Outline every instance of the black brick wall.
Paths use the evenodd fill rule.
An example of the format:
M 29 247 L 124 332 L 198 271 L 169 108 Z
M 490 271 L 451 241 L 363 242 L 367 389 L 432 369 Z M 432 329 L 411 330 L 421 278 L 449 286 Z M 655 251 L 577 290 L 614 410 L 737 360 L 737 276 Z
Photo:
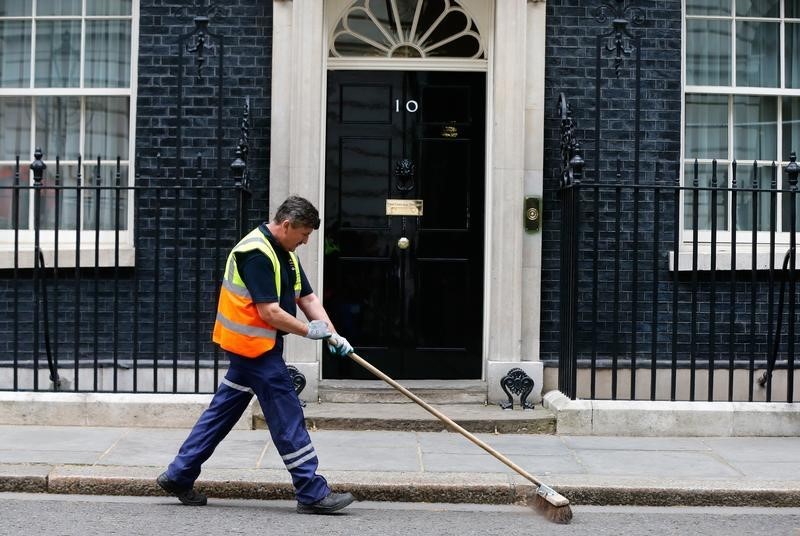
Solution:
M 615 66 L 616 53 L 605 48 L 614 46 L 612 16 L 598 21 L 600 2 L 547 2 L 546 105 L 544 183 L 545 212 L 542 287 L 542 360 L 557 362 L 559 350 L 559 258 L 561 214 L 558 195 L 560 171 L 558 96 L 563 92 L 571 106 L 585 162 L 584 181 L 591 182 L 632 184 L 635 179 L 636 68 L 638 55 L 640 73 L 639 152 L 638 183 L 643 184 L 674 184 L 680 159 L 681 62 L 681 2 L 677 0 L 627 2 L 637 9 L 644 19 L 636 25 L 633 11 L 623 13 L 629 21 L 628 30 L 638 42 L 625 35 L 624 42 L 634 49 L 629 56 L 623 56 L 618 75 Z M 598 278 L 602 290 L 599 300 L 606 305 L 614 267 L 611 257 L 615 252 L 616 242 L 613 235 L 616 213 L 616 203 L 613 191 L 603 191 L 599 199 L 600 232 Z M 623 290 L 630 291 L 632 252 L 630 238 L 633 223 L 631 194 L 627 192 L 621 196 L 620 219 L 624 228 L 620 267 Z M 580 278 L 580 299 L 583 304 L 591 298 L 593 234 L 584 223 L 581 231 Z M 672 204 L 662 196 L 659 205 L 661 215 L 659 255 L 663 256 L 671 248 L 672 228 Z M 653 193 L 640 196 L 640 236 L 653 236 Z M 630 349 L 630 301 L 620 315 L 621 326 L 600 325 L 600 341 L 610 338 L 613 331 L 628 331 L 627 342 Z M 581 352 L 591 351 L 591 341 L 586 332 L 593 318 L 582 307 L 579 312 L 582 335 L 579 347 Z M 651 303 L 645 296 L 653 284 L 643 278 L 639 284 L 640 302 L 637 318 L 651 311 Z M 582 222 L 593 222 L 595 215 L 594 192 L 585 192 L 581 215 Z M 600 78 L 599 143 L 597 139 L 597 44 L 601 45 Z M 642 259 L 640 271 L 652 266 L 652 246 L 648 243 L 638 255 Z M 650 348 L 646 333 L 639 337 L 639 348 Z M 601 309 L 600 319 L 608 320 L 611 313 Z M 599 349 L 602 354 L 610 344 L 602 344 Z M 641 330 L 650 328 L 643 322 Z
M 228 167 L 234 156 L 234 151 L 239 135 L 240 119 L 246 96 L 250 99 L 250 146 L 249 165 L 254 182 L 254 217 L 259 217 L 266 204 L 269 151 L 272 11 L 271 2 L 260 0 L 231 0 L 215 3 L 221 7 L 212 14 L 208 31 L 222 38 L 224 49 L 222 81 L 223 108 L 222 127 L 222 154 L 217 154 L 217 110 L 220 82 L 218 69 L 219 41 L 213 38 L 208 41 L 213 48 L 206 56 L 201 78 L 197 78 L 197 64 L 193 54 L 184 50 L 182 88 L 178 87 L 180 38 L 196 29 L 192 18 L 201 10 L 186 6 L 186 2 L 162 0 L 143 0 L 141 6 L 139 56 L 139 84 L 137 104 L 137 149 L 141 156 L 141 168 L 144 172 L 154 167 L 153 157 L 160 152 L 164 166 L 162 173 L 168 177 L 196 175 L 196 155 L 201 154 L 203 167 L 215 172 L 219 165 L 223 174 L 213 183 L 224 185 L 230 184 Z M 181 136 L 182 162 L 175 162 L 177 137 Z M 183 120 L 179 126 L 177 119 L 179 104 L 183 111 Z

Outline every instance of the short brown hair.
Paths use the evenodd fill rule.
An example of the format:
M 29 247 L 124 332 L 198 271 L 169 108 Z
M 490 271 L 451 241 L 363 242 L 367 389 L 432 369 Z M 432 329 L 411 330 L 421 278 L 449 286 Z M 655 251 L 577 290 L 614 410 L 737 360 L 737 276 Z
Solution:
M 279 206 L 273 219 L 274 223 L 280 223 L 287 219 L 293 227 L 308 227 L 317 230 L 320 225 L 320 220 L 318 211 L 311 202 L 306 199 L 295 195 L 290 196 Z

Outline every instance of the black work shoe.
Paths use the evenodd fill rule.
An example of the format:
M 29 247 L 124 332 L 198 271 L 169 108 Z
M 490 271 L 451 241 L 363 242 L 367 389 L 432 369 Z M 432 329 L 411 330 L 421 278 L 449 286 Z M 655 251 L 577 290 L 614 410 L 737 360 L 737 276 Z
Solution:
M 304 514 L 330 514 L 338 511 L 344 508 L 350 504 L 355 500 L 354 496 L 350 493 L 335 493 L 331 492 L 324 498 L 312 504 L 303 504 L 298 502 L 297 507 L 297 512 Z
M 160 487 L 168 493 L 178 498 L 182 504 L 190 506 L 203 506 L 207 504 L 207 499 L 205 495 L 192 489 L 180 488 L 174 481 L 170 480 L 165 472 L 158 476 L 157 482 Z

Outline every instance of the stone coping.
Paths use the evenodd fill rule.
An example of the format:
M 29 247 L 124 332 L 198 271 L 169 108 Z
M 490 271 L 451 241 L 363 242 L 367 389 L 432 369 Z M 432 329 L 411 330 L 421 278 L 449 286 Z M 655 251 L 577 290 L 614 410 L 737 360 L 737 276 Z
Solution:
M 544 395 L 542 404 L 533 411 L 519 409 L 503 411 L 495 407 L 470 404 L 439 406 L 444 413 L 474 432 L 527 433 L 556 433 L 560 435 L 601 435 L 605 436 L 682 437 L 800 436 L 800 403 L 571 400 L 558 391 L 551 391 Z M 190 428 L 208 405 L 212 395 L 158 393 L 154 394 L 19 392 L 0 392 L 0 425 L 164 427 L 173 428 Z M 413 404 L 391 405 L 374 404 L 370 405 L 325 403 L 307 405 L 306 416 L 310 427 L 348 429 L 386 429 L 427 431 L 439 426 L 434 418 Z M 254 416 L 255 398 L 237 424 L 236 429 L 250 429 L 263 426 Z
M 209 404 L 213 395 L 207 394 L 138 393 L 134 394 L 116 393 L 36 392 L 0 392 L 0 425 L 146 427 L 190 428 Z M 234 429 L 252 429 L 253 415 L 252 402 L 235 426 Z
M 693 437 L 800 436 L 800 403 L 736 402 L 637 401 L 585 400 L 571 400 L 559 391 L 550 391 L 543 396 L 543 405 L 555 413 L 557 422 L 557 435 L 590 435 L 656 437 Z

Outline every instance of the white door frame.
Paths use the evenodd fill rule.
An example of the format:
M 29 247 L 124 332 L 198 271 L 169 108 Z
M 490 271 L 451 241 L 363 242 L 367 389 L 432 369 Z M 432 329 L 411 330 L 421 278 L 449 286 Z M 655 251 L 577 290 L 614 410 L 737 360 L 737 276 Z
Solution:
M 541 233 L 529 236 L 523 232 L 524 196 L 542 196 L 544 96 L 545 2 L 524 0 L 458 0 L 474 18 L 485 41 L 488 60 L 427 60 L 378 60 L 373 62 L 333 60 L 330 67 L 414 70 L 487 70 L 485 245 L 483 362 L 488 398 L 492 403 L 505 398 L 498 381 L 513 367 L 521 367 L 536 381 L 532 401 L 540 397 L 543 376 L 539 355 Z M 325 112 L 329 27 L 351 0 L 274 0 L 273 5 L 273 42 L 271 130 L 270 216 L 288 194 L 299 194 L 324 208 Z M 316 401 L 318 384 L 321 374 L 319 345 L 296 336 L 286 339 L 286 358 L 308 378 L 301 398 Z M 322 276 L 322 243 L 317 232 L 299 254 L 313 287 L 321 294 Z

